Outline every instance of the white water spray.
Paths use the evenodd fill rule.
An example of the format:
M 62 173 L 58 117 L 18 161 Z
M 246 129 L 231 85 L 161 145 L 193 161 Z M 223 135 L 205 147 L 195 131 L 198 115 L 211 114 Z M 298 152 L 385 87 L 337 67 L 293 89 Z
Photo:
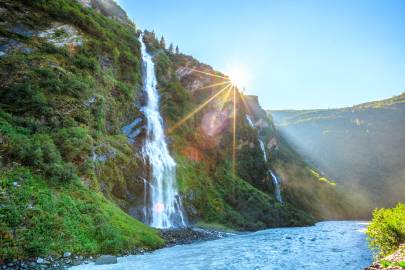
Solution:
M 142 149 L 142 153 L 145 160 L 150 166 L 150 175 L 148 180 L 150 181 L 148 209 L 144 211 L 145 217 L 145 222 L 156 228 L 186 227 L 186 222 L 177 188 L 176 177 L 176 163 L 169 153 L 164 132 L 163 121 L 159 111 L 159 95 L 157 89 L 157 82 L 154 64 L 151 56 L 147 51 L 141 35 L 140 40 L 144 73 L 143 84 L 147 99 L 146 104 L 142 109 L 147 122 L 145 143 Z
M 277 176 L 270 170 L 269 171 L 269 172 L 272 178 L 272 180 L 274 187 L 274 194 L 278 202 L 283 203 L 282 197 L 281 194 L 281 182 Z M 260 139 L 258 139 L 260 147 L 262 151 L 265 162 L 267 163 L 268 159 L 266 151 L 264 142 Z
M 255 128 L 254 124 L 253 123 L 253 122 L 248 114 L 246 114 L 246 119 L 249 125 L 253 128 Z
M 271 175 L 275 190 L 275 192 L 274 190 L 275 196 L 278 202 L 283 203 L 282 197 L 281 194 L 281 182 L 277 176 L 270 170 L 269 171 Z
M 267 158 L 267 154 L 265 149 L 265 145 L 263 141 L 260 139 L 258 139 L 259 144 L 263 154 L 263 157 L 266 163 L 267 163 L 268 159 Z

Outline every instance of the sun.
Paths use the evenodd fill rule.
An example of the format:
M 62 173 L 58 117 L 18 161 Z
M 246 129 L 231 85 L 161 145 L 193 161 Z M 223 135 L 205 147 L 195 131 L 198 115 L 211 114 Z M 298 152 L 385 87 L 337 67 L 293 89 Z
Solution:
M 235 67 L 231 69 L 230 69 L 228 73 L 229 78 L 231 85 L 237 87 L 238 89 L 238 90 L 243 92 L 247 82 L 247 76 L 245 70 L 239 67 Z

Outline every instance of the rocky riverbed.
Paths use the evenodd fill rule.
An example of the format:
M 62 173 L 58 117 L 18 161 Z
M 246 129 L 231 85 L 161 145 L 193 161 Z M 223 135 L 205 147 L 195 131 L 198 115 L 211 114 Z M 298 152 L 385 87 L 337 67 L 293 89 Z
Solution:
M 5 262 L 0 265 L 0 269 L 5 270 L 27 270 L 25 269 L 40 270 L 45 269 L 54 270 L 65 269 L 72 266 L 76 266 L 82 264 L 86 264 L 93 263 L 101 265 L 102 264 L 110 264 L 116 262 L 116 256 L 109 255 L 89 256 L 87 257 L 73 254 L 70 252 L 65 252 L 58 257 L 52 256 L 40 257 L 23 260 L 16 260 Z M 174 229 L 169 229 L 161 230 L 161 236 L 165 239 L 166 243 L 165 247 L 168 247 L 181 244 L 189 244 L 201 241 L 213 240 L 232 235 L 229 233 L 210 230 L 197 227 L 192 228 Z M 117 256 L 139 255 L 152 250 L 150 250 L 135 248 L 122 254 L 117 254 Z
M 405 269 L 405 244 L 402 244 L 397 251 L 390 255 L 377 262 L 373 263 L 374 264 L 364 270 L 401 270 Z

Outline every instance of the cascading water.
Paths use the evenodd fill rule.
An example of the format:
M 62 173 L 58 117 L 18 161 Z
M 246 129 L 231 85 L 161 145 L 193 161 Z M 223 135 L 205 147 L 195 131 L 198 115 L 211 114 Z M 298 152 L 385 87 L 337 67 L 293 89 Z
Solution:
M 270 175 L 271 175 L 274 187 L 274 193 L 276 198 L 278 202 L 283 203 L 282 197 L 281 194 L 281 182 L 275 174 L 270 170 L 269 171 Z M 263 154 L 263 157 L 266 163 L 267 163 L 268 160 L 266 151 L 265 150 L 265 145 L 263 141 L 259 138 L 258 141 Z
M 249 125 L 253 128 L 255 128 L 254 124 L 253 123 L 253 122 L 248 114 L 246 114 L 246 119 Z
M 147 99 L 146 104 L 142 109 L 147 122 L 146 133 L 146 138 L 142 150 L 142 154 L 145 161 L 149 163 L 150 167 L 149 187 L 145 192 L 149 191 L 148 201 L 146 203 L 148 208 L 144 211 L 146 223 L 153 227 L 160 228 L 186 227 L 186 221 L 178 191 L 176 181 L 176 163 L 169 153 L 164 132 L 163 121 L 159 111 L 159 95 L 157 89 L 157 82 L 154 64 L 151 56 L 147 51 L 141 35 L 140 40 L 144 73 L 143 84 Z
M 275 192 L 274 190 L 275 196 L 278 202 L 283 203 L 282 197 L 281 194 L 281 183 L 277 176 L 270 170 L 269 171 L 270 173 L 272 178 L 275 190 Z
M 265 148 L 264 142 L 260 139 L 258 139 L 259 144 L 263 154 L 263 157 L 266 163 L 267 163 L 267 154 Z

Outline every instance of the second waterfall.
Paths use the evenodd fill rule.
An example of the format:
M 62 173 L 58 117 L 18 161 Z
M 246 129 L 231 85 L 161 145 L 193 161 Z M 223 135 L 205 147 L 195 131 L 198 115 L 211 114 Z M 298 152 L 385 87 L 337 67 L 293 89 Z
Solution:
M 148 191 L 147 201 L 145 201 L 145 222 L 153 227 L 160 228 L 168 228 L 185 227 L 186 223 L 185 216 L 183 212 L 181 201 L 178 192 L 176 180 L 176 164 L 169 152 L 164 131 L 162 118 L 159 109 L 159 95 L 157 89 L 157 81 L 155 73 L 155 67 L 151 56 L 148 52 L 141 36 L 140 38 L 143 67 L 143 85 L 146 96 L 146 103 L 142 110 L 145 116 L 147 122 L 146 137 L 142 150 L 143 157 L 150 167 L 150 172 L 149 179 L 150 185 L 146 186 L 145 195 Z

